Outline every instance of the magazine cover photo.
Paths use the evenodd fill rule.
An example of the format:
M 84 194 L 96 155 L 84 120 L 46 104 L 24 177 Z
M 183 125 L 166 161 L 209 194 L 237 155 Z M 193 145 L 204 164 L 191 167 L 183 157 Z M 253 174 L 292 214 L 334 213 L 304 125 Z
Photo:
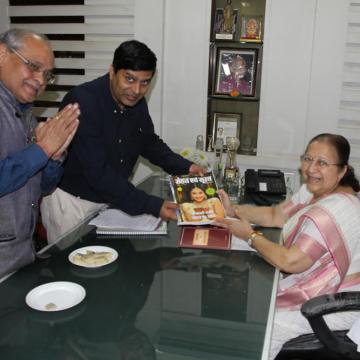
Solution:
M 178 218 L 178 225 L 191 225 L 211 224 L 215 218 L 225 218 L 225 211 L 217 193 L 217 185 L 212 173 L 208 173 L 203 176 L 194 176 L 190 175 L 172 176 L 171 181 L 174 198 L 179 205 Z

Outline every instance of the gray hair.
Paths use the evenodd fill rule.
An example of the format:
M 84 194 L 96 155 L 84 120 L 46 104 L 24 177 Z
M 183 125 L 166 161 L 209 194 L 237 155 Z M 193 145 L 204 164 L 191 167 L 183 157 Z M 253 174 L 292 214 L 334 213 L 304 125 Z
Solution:
M 0 35 L 0 43 L 2 43 L 6 45 L 8 49 L 16 49 L 14 50 L 20 49 L 23 45 L 24 40 L 28 37 L 36 37 L 42 40 L 48 44 L 50 47 L 50 44 L 48 38 L 44 35 L 40 34 L 32 30 L 20 29 L 15 28 L 7 31 L 1 34 Z

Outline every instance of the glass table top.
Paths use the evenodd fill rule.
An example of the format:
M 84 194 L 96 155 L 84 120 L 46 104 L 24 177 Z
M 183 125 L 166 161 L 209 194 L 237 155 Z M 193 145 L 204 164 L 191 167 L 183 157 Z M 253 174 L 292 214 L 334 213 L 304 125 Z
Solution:
M 168 228 L 168 234 L 157 236 L 109 237 L 97 236 L 93 227 L 84 225 L 41 254 L 41 259 L 17 272 L 0 284 L 0 354 L 2 359 L 160 359 L 188 360 L 203 359 L 261 359 L 276 270 L 254 252 L 187 249 L 177 247 L 180 231 L 176 223 L 170 222 Z M 86 291 L 85 299 L 79 304 L 64 311 L 46 312 L 31 309 L 25 302 L 26 294 L 38 285 L 55 281 L 71 281 L 83 286 Z M 71 263 L 67 256 L 76 249 L 93 245 L 107 246 L 118 251 L 118 258 L 110 264 L 97 268 L 83 268 Z M 276 229 L 265 229 L 266 235 L 276 241 L 280 231 Z M 153 186 L 164 186 L 158 181 L 154 181 Z

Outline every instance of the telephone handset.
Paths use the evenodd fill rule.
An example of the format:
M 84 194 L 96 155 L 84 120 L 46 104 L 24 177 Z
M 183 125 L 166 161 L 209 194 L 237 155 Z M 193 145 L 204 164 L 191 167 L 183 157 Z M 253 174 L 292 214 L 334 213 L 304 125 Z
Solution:
M 286 195 L 286 187 L 284 174 L 281 170 L 277 170 L 259 169 L 258 171 L 251 169 L 245 170 L 245 193 L 259 193 L 277 195 Z

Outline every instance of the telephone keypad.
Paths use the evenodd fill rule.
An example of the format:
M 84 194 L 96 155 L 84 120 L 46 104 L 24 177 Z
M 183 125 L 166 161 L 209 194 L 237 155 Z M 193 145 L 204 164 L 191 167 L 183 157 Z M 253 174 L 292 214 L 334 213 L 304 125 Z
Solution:
M 267 190 L 269 193 L 278 194 L 283 194 L 284 192 L 284 182 L 280 179 L 273 177 L 261 177 L 260 179 L 259 177 L 259 182 L 266 183 L 267 189 Z
M 260 169 L 256 171 L 252 169 L 245 170 L 245 191 L 250 192 L 256 193 L 260 193 L 278 195 L 282 195 L 286 194 L 286 189 L 285 180 L 283 172 L 276 170 L 268 170 Z

